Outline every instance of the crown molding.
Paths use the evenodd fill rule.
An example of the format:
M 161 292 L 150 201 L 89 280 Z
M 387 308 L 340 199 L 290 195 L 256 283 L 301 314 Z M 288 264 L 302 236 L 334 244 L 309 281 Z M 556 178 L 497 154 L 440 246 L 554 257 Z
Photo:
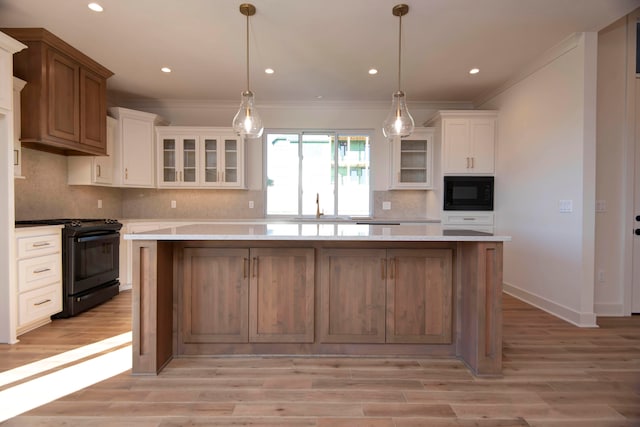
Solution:
M 150 108 L 154 109 L 161 108 L 212 109 L 224 110 L 237 109 L 239 105 L 238 101 L 206 99 L 199 100 L 181 99 L 155 99 L 114 95 L 109 97 L 111 104 L 139 108 Z M 334 101 L 319 100 L 306 102 L 300 101 L 288 101 L 265 103 L 257 103 L 256 107 L 262 110 L 271 110 L 297 108 L 314 109 L 346 109 L 385 110 L 389 108 L 390 103 L 386 101 Z M 473 104 L 469 101 L 440 101 L 436 102 L 422 101 L 408 102 L 409 107 L 413 109 L 429 109 L 433 110 L 448 109 L 471 109 Z

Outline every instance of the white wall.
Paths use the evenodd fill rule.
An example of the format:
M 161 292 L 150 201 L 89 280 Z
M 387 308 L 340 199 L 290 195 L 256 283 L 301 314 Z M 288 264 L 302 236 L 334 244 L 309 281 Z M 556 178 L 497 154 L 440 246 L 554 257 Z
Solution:
M 496 230 L 514 237 L 505 247 L 504 270 L 505 291 L 578 325 L 595 326 L 593 307 L 594 282 L 593 278 L 595 227 L 595 92 L 597 36 L 593 33 L 584 33 L 572 37 L 533 64 L 527 73 L 505 86 L 498 94 L 481 105 L 481 109 L 496 109 L 500 111 L 499 118 L 496 175 Z M 559 213 L 559 200 L 573 200 L 573 213 Z

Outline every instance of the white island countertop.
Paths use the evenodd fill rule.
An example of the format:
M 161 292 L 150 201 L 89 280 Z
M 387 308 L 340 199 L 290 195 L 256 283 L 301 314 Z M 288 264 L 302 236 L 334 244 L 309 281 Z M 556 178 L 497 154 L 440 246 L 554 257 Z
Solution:
M 397 225 L 338 223 L 325 222 L 319 223 L 303 222 L 299 223 L 259 222 L 232 222 L 200 222 L 175 226 L 156 230 L 124 235 L 125 240 L 150 240 L 173 241 L 189 240 L 218 241 L 224 240 L 235 241 L 249 241 L 253 240 L 270 241 L 292 240 L 299 241 L 399 241 L 448 242 L 471 241 L 500 242 L 510 241 L 512 237 L 469 230 L 453 229 L 445 229 L 439 224 L 409 224 Z

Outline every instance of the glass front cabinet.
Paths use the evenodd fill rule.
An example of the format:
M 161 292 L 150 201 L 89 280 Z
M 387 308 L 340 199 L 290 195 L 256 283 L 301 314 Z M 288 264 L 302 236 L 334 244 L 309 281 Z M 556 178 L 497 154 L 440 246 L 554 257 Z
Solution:
M 157 127 L 158 159 L 158 186 L 163 188 L 174 187 L 203 188 L 245 188 L 244 169 L 244 145 L 242 139 L 234 134 L 230 128 L 190 127 L 165 126 Z
M 402 138 L 394 138 L 391 142 L 391 176 L 390 189 L 433 189 L 433 164 L 432 159 L 433 155 L 434 133 L 433 128 L 424 128 L 422 129 L 416 129 L 410 136 Z

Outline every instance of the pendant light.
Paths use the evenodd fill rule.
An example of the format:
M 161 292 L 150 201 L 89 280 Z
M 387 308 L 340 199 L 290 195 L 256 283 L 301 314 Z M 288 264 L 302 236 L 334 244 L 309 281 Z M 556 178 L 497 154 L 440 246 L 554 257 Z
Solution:
M 246 16 L 246 79 L 246 90 L 242 92 L 241 104 L 239 109 L 233 120 L 233 128 L 238 135 L 248 138 L 260 138 L 263 132 L 263 127 L 262 120 L 256 110 L 254 104 L 254 97 L 253 93 L 250 89 L 249 70 L 249 17 L 256 13 L 256 8 L 253 4 L 244 3 L 239 6 L 240 13 Z
M 398 4 L 392 8 L 392 15 L 399 17 L 399 43 L 398 66 L 398 90 L 393 93 L 391 109 L 383 124 L 383 133 L 388 139 L 396 136 L 403 137 L 409 136 L 414 130 L 414 121 L 408 110 L 406 102 L 406 98 L 404 93 L 401 89 L 401 69 L 402 35 L 402 16 L 406 15 L 409 10 L 409 6 L 405 4 Z

